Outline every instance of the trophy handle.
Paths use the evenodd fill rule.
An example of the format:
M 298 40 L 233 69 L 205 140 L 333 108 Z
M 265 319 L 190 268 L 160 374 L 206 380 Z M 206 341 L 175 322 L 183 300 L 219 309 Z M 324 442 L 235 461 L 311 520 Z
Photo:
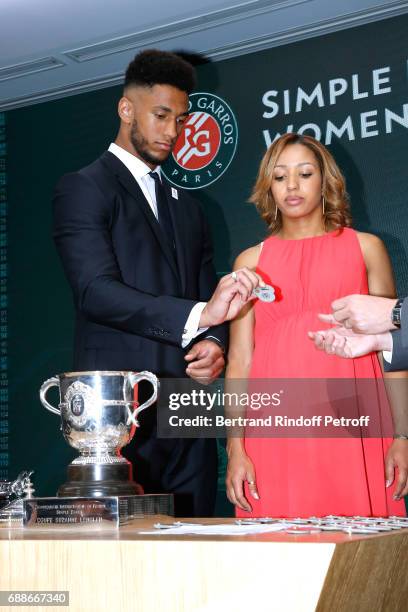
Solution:
M 46 409 L 55 414 L 60 415 L 60 410 L 51 405 L 46 399 L 46 394 L 49 389 L 54 386 L 59 387 L 59 379 L 56 377 L 52 377 L 44 382 L 41 387 L 39 393 L 41 402 Z
M 128 408 L 129 415 L 128 418 L 128 425 L 131 421 L 136 427 L 140 425 L 139 424 L 136 418 L 139 413 L 148 407 L 156 401 L 158 394 L 159 382 L 156 376 L 150 372 L 146 371 L 136 373 L 129 373 L 128 378 L 130 384 L 133 389 L 136 384 L 142 380 L 146 380 L 152 384 L 153 388 L 153 393 L 151 397 L 144 403 L 140 406 L 134 408 L 133 412 Z

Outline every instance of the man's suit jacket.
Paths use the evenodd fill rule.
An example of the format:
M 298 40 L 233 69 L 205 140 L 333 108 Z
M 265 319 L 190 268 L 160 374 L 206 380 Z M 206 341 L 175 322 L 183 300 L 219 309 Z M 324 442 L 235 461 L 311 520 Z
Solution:
M 76 327 L 74 367 L 81 370 L 111 369 L 150 370 L 160 376 L 183 376 L 185 370 L 184 351 L 181 347 L 181 338 L 188 315 L 196 302 L 208 300 L 216 285 L 216 277 L 212 262 L 212 249 L 206 221 L 198 204 L 184 191 L 177 189 L 178 199 L 172 195 L 172 189 L 164 179 L 175 234 L 176 256 L 166 240 L 150 206 L 136 181 L 124 164 L 113 153 L 105 152 L 98 160 L 76 173 L 65 175 L 57 185 L 54 201 L 54 239 L 73 293 L 76 309 Z M 225 329 L 211 329 L 211 334 L 225 342 Z
M 185 377 L 185 350 L 180 346 L 183 330 L 189 314 L 195 303 L 208 300 L 216 285 L 216 277 L 212 262 L 212 247 L 206 221 L 198 203 L 181 189 L 173 190 L 163 178 L 175 235 L 176 252 L 171 248 L 137 182 L 123 163 L 113 153 L 105 152 L 98 160 L 78 172 L 66 175 L 58 182 L 54 199 L 54 239 L 73 293 L 76 310 L 76 322 L 74 368 L 78 370 L 148 370 L 160 377 Z M 186 502 L 175 508 L 180 516 L 211 514 L 216 491 L 216 440 L 157 440 L 155 410 L 150 407 L 140 415 L 141 426 L 125 453 L 136 466 L 136 478 L 148 492 L 171 491 L 185 495 Z M 222 326 L 207 331 L 225 344 L 227 330 Z
M 393 343 L 392 360 L 390 364 L 384 360 L 384 366 L 386 371 L 408 370 L 408 300 L 406 297 L 402 305 L 401 316 L 401 329 L 392 332 Z

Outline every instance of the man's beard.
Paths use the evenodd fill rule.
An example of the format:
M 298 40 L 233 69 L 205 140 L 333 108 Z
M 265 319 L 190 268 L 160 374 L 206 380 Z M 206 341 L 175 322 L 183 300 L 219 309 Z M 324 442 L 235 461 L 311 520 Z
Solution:
M 133 146 L 139 157 L 148 164 L 155 165 L 160 165 L 166 161 L 171 152 L 170 150 L 165 157 L 157 157 L 153 155 L 148 151 L 147 146 L 147 142 L 146 140 L 139 131 L 136 120 L 134 120 L 132 126 L 130 135 L 130 139 Z

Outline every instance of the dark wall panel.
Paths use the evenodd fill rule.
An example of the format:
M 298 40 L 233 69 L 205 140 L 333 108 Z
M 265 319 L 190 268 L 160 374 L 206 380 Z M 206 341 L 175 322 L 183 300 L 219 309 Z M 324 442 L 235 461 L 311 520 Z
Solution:
M 270 50 L 199 67 L 199 92 L 215 94 L 229 105 L 236 119 L 239 134 L 235 157 L 222 176 L 206 188 L 195 190 L 210 220 L 214 237 L 217 270 L 221 273 L 230 270 L 233 260 L 241 250 L 261 240 L 266 232 L 253 207 L 246 203 L 268 140 L 289 129 L 320 135 L 323 142 L 331 141 L 330 148 L 346 175 L 356 227 L 379 234 L 386 241 L 394 265 L 400 294 L 408 292 L 407 252 L 408 248 L 407 165 L 406 161 L 408 116 L 407 45 L 408 15 Z M 10 415 L 10 476 L 23 468 L 35 468 L 38 493 L 51 494 L 65 477 L 65 466 L 73 453 L 62 439 L 57 418 L 44 410 L 38 399 L 38 388 L 46 378 L 71 368 L 73 313 L 70 293 L 50 237 L 52 189 L 60 174 L 82 167 L 101 154 L 114 138 L 118 125 L 116 105 L 122 89 L 115 87 L 7 112 L 8 248 L 8 288 L 9 302 L 8 327 Z

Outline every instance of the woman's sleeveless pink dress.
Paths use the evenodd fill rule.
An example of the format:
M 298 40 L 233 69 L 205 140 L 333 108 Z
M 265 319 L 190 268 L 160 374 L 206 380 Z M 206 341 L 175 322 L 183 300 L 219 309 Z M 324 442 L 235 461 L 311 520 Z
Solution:
M 373 353 L 357 359 L 344 359 L 316 350 L 306 332 L 324 328 L 316 314 L 331 312 L 331 301 L 349 294 L 368 294 L 366 270 L 356 232 L 347 228 L 340 234 L 336 231 L 321 236 L 296 240 L 283 240 L 274 235 L 264 242 L 258 265 L 258 272 L 274 286 L 279 299 L 272 303 L 257 301 L 255 305 L 255 345 L 250 378 L 380 378 L 382 374 L 377 355 Z M 246 451 L 255 465 L 260 500 L 256 501 L 246 493 L 253 508 L 252 516 L 274 516 L 281 517 L 339 515 L 357 515 L 368 516 L 405 515 L 405 502 L 392 500 L 393 486 L 387 489 L 385 485 L 384 456 L 391 441 L 380 438 L 249 438 L 245 440 Z M 238 510 L 237 514 L 244 517 L 249 514 Z

